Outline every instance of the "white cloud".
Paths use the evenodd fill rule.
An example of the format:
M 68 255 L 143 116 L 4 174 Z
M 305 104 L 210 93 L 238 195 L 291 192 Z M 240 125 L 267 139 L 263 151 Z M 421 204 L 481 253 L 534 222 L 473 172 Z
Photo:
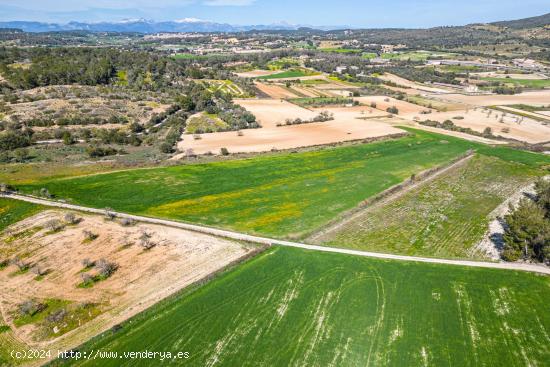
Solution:
M 203 4 L 209 6 L 248 6 L 253 4 L 256 0 L 207 0 L 203 2 Z

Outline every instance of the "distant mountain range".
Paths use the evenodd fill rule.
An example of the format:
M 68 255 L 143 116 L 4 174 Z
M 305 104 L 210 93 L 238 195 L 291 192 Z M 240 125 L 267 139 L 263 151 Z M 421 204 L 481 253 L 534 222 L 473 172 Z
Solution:
M 131 19 L 115 22 L 100 22 L 96 23 L 74 22 L 63 24 L 28 21 L 16 21 L 0 22 L 0 28 L 11 28 L 20 29 L 26 32 L 42 32 L 73 31 L 78 30 L 85 31 L 108 32 L 133 32 L 151 34 L 149 33 L 168 32 L 238 32 L 256 30 L 262 31 L 267 30 L 297 30 L 308 26 L 281 23 L 266 25 L 248 25 L 244 26 L 219 23 L 193 18 L 186 18 L 180 20 L 159 22 L 143 19 Z M 307 27 L 322 30 L 328 30 L 344 27 Z
M 349 27 L 341 26 L 314 26 L 294 25 L 286 23 L 281 23 L 266 25 L 234 25 L 223 23 L 219 23 L 193 18 L 187 18 L 179 20 L 158 22 L 144 19 L 131 19 L 115 22 L 99 22 L 95 23 L 77 22 L 71 22 L 64 24 L 36 22 L 32 21 L 14 21 L 0 22 L 0 28 L 10 28 L 20 29 L 26 32 L 41 32 L 74 31 L 119 32 L 155 33 L 162 32 L 238 32 L 256 30 L 260 31 L 279 30 L 297 30 L 303 28 L 308 28 L 318 30 L 325 30 L 344 29 Z M 550 24 L 550 13 L 544 15 L 516 20 L 495 22 L 489 24 L 516 29 L 542 27 Z

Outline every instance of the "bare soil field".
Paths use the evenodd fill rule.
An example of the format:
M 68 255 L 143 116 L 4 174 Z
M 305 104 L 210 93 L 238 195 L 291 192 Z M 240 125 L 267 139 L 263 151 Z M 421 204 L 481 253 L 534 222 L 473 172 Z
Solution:
M 466 95 L 453 93 L 442 96 L 435 95 L 432 97 L 444 101 L 463 103 L 468 105 L 481 106 L 508 105 L 515 104 L 547 105 L 550 100 L 550 90 L 542 90 L 538 91 L 531 91 L 513 95 Z
M 49 210 L 26 219 L 8 228 L 0 238 L 0 255 L 4 258 L 18 257 L 31 269 L 22 271 L 15 265 L 9 265 L 0 271 L 0 283 L 3 289 L 0 295 L 2 316 L 18 340 L 30 346 L 56 348 L 70 348 L 144 310 L 162 299 L 218 270 L 253 250 L 235 242 L 184 230 L 152 224 L 135 224 L 128 226 L 93 215 L 74 213 L 80 220 L 76 225 L 66 222 L 65 215 L 69 212 L 61 210 Z M 101 258 L 118 265 L 110 277 L 94 279 L 91 285 L 82 286 L 86 275 L 96 278 Z M 23 318 L 18 310 L 21 304 L 29 300 L 48 306 L 36 316 Z M 53 219 L 64 225 L 60 230 L 52 230 L 49 224 Z M 147 250 L 144 245 L 144 235 L 153 247 Z M 91 265 L 87 266 L 82 262 L 87 258 Z M 37 275 L 35 268 L 41 269 L 42 275 Z
M 255 86 L 262 92 L 275 99 L 288 98 L 298 98 L 299 96 L 279 85 L 274 84 L 270 84 L 259 82 L 254 82 Z
M 360 88 L 356 86 L 348 84 L 341 83 L 335 82 L 337 81 L 330 80 L 330 82 L 325 84 L 318 84 L 314 86 L 317 89 L 321 91 L 325 91 L 342 90 L 352 91 Z
M 398 115 L 404 114 L 417 113 L 428 110 L 428 108 L 404 101 L 389 97 L 383 96 L 370 96 L 366 97 L 355 97 L 353 99 L 369 107 L 372 102 L 376 103 L 376 108 L 385 112 L 387 108 L 395 106 L 399 111 Z
M 225 132 L 202 135 L 202 139 L 197 140 L 187 137 L 177 145 L 181 152 L 191 148 L 197 154 L 213 153 L 218 155 L 221 147 L 227 148 L 230 153 L 240 153 L 263 152 L 275 149 L 280 150 L 319 145 L 324 145 L 333 143 L 373 138 L 402 133 L 403 131 L 390 125 L 372 120 L 346 119 L 341 120 L 337 119 L 332 121 L 289 126 L 262 128 L 243 131 L 244 135 L 239 137 L 235 132 Z M 175 160 L 180 158 L 184 155 L 176 155 Z
M 297 85 L 292 85 L 291 89 L 305 96 L 306 97 L 318 97 L 323 96 L 320 92 L 313 88 L 304 87 Z
M 279 123 L 284 124 L 286 119 L 289 118 L 294 119 L 299 118 L 303 120 L 307 120 L 316 116 L 317 114 L 309 110 L 283 100 L 275 99 L 235 99 L 234 102 L 243 107 L 250 112 L 255 115 L 257 120 L 263 128 L 274 127 Z
M 203 154 L 208 153 L 219 154 L 222 147 L 227 148 L 230 153 L 244 153 L 269 151 L 273 149 L 279 150 L 365 139 L 400 133 L 401 130 L 379 121 L 370 120 L 371 117 L 384 117 L 389 113 L 366 106 L 342 107 L 329 107 L 315 108 L 310 110 L 286 101 L 277 99 L 240 99 L 234 101 L 255 115 L 262 128 L 242 131 L 240 136 L 234 132 L 221 132 L 201 135 L 201 139 L 195 139 L 184 135 L 182 141 L 178 144 L 178 148 L 181 152 L 191 149 L 197 154 Z M 285 120 L 299 118 L 303 120 L 309 120 L 317 116 L 324 111 L 332 112 L 334 119 L 330 121 L 289 126 L 285 126 Z M 184 155 L 176 155 L 175 160 L 180 158 Z
M 386 112 L 375 108 L 371 108 L 370 106 L 358 105 L 360 106 L 352 106 L 348 107 L 336 106 L 333 107 L 329 106 L 318 108 L 311 109 L 317 112 L 327 111 L 333 113 L 336 121 L 359 119 L 368 119 L 378 117 L 385 117 L 390 115 Z
M 477 108 L 476 110 L 462 111 L 438 112 L 434 112 L 428 115 L 421 115 L 415 116 L 422 120 L 427 119 L 442 122 L 446 120 L 451 120 L 455 125 L 469 129 L 482 133 L 488 126 L 494 135 L 518 140 L 533 144 L 548 141 L 550 140 L 550 127 L 536 120 L 525 118 L 518 123 L 518 116 L 508 113 L 505 114 L 499 111 Z M 463 119 L 455 119 L 460 116 Z
M 498 108 L 504 110 L 509 111 L 518 115 L 521 116 L 533 117 L 535 120 L 538 119 L 546 119 L 550 121 L 548 114 L 550 111 L 541 111 L 531 112 L 507 106 L 498 106 Z
M 390 73 L 385 73 L 377 78 L 387 81 L 392 82 L 400 86 L 411 88 L 418 91 L 418 93 L 422 92 L 441 93 L 445 94 L 451 92 L 448 90 L 443 88 L 437 87 L 432 87 L 417 83 Z

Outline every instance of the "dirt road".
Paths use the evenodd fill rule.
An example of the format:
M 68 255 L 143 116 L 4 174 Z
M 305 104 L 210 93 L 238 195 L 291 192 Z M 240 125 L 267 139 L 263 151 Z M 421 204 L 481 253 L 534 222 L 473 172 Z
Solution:
M 479 262 L 475 261 L 442 259 L 388 254 L 320 246 L 274 239 L 256 236 L 225 230 L 175 221 L 146 217 L 110 211 L 120 218 L 129 218 L 140 222 L 164 225 L 232 239 L 267 245 L 277 245 L 304 249 L 307 250 L 337 253 L 374 258 L 392 260 L 410 261 L 451 265 L 524 271 L 550 275 L 550 267 L 528 264 L 496 262 Z M 105 210 L 75 205 L 16 194 L 1 194 L 0 197 L 14 199 L 51 207 L 56 207 L 85 212 L 100 214 L 104 214 Z

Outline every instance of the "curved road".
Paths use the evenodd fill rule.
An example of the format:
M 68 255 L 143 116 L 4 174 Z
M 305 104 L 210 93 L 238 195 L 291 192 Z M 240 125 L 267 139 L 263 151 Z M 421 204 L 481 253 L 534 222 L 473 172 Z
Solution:
M 253 243 L 272 245 L 278 245 L 298 248 L 315 251 L 338 253 L 373 258 L 441 264 L 474 267 L 525 271 L 550 275 L 550 268 L 542 265 L 515 263 L 457 260 L 430 258 L 388 254 L 321 246 L 281 240 L 251 235 L 203 226 L 168 220 L 128 214 L 114 211 L 109 211 L 119 218 L 126 218 L 146 223 L 158 224 L 203 233 L 235 240 L 247 241 Z M 92 208 L 55 201 L 42 199 L 30 196 L 8 193 L 0 194 L 1 197 L 24 201 L 45 206 L 67 209 L 103 215 L 107 212 L 103 209 Z

